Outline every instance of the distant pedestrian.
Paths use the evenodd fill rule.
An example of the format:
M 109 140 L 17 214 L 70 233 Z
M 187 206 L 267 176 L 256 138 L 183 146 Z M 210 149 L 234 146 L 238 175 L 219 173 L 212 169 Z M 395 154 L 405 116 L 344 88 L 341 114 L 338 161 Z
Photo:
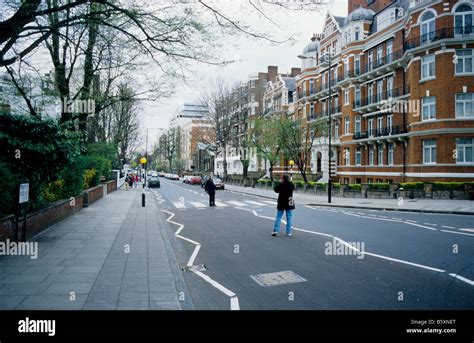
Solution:
M 212 207 L 216 206 L 215 203 L 215 194 L 216 188 L 214 183 L 213 182 L 212 175 L 210 175 L 204 186 L 206 193 L 210 194 L 209 195 L 209 201 L 210 207 Z
M 292 233 L 292 212 L 295 208 L 295 205 L 293 197 L 294 186 L 287 175 L 285 174 L 281 176 L 281 183 L 274 188 L 275 193 L 279 193 L 277 205 L 277 215 L 274 226 L 274 229 L 271 236 L 276 236 L 279 231 L 282 217 L 285 210 L 286 212 L 286 235 L 291 237 Z
M 129 175 L 128 182 L 130 188 L 134 187 L 133 186 L 133 176 L 131 175 Z
M 130 175 L 127 174 L 126 178 L 125 176 L 125 183 L 124 181 L 125 185 L 125 190 L 128 191 L 129 189 L 129 181 Z

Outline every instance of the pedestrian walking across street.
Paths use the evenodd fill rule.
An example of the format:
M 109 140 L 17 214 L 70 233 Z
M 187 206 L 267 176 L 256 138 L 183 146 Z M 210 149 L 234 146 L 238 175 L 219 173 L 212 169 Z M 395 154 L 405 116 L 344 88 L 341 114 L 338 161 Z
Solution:
M 277 214 L 272 235 L 272 236 L 276 236 L 279 232 L 282 217 L 284 212 L 286 212 L 286 235 L 291 237 L 292 233 L 292 220 L 293 210 L 295 209 L 295 205 L 293 197 L 294 185 L 290 180 L 288 175 L 284 174 L 281 177 L 281 183 L 274 188 L 274 192 L 279 193 L 277 204 Z
M 205 190 L 209 195 L 209 201 L 210 207 L 212 207 L 216 206 L 215 203 L 215 195 L 216 189 L 215 185 L 213 181 L 212 175 L 211 174 L 205 184 Z

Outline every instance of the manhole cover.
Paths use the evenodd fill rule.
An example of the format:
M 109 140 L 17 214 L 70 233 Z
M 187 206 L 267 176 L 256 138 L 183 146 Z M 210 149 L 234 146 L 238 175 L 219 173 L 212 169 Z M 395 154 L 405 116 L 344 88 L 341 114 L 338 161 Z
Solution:
M 268 273 L 262 274 L 250 275 L 251 278 L 260 285 L 265 287 L 270 286 L 274 286 L 286 284 L 296 283 L 303 282 L 307 281 L 307 280 L 295 273 L 291 271 L 279 271 L 281 272 Z

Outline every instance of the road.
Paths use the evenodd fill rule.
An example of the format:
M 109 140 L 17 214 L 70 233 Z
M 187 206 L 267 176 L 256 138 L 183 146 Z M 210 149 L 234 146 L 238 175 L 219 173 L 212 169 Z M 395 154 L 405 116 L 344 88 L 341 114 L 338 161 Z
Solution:
M 169 232 L 174 242 L 174 248 L 196 309 L 239 309 L 243 310 L 276 309 L 304 309 L 315 310 L 430 309 L 435 310 L 474 309 L 474 218 L 469 216 L 310 207 L 298 205 L 298 195 L 295 195 L 297 209 L 294 213 L 294 229 L 292 238 L 285 236 L 283 226 L 277 238 L 271 236 L 277 202 L 269 199 L 227 191 L 216 191 L 217 208 L 208 208 L 208 198 L 200 186 L 187 185 L 180 181 L 162 180 L 161 188 L 150 190 L 164 217 L 170 223 Z

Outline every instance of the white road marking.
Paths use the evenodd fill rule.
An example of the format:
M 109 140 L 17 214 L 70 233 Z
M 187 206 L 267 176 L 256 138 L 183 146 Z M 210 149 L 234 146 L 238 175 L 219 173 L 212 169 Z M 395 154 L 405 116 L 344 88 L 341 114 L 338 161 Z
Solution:
M 405 220 L 406 222 L 417 223 L 417 221 L 413 220 L 412 220 L 407 219 Z
M 197 208 L 206 208 L 207 206 L 200 202 L 190 202 L 191 204 Z
M 378 254 L 376 254 L 364 251 L 363 254 L 378 258 L 400 263 L 420 268 L 443 273 L 447 271 L 441 269 L 420 264 L 394 258 Z M 352 249 L 357 249 L 351 245 L 352 244 L 346 242 L 339 237 L 319 232 L 306 230 L 298 228 L 293 228 L 293 230 L 305 232 L 317 235 L 321 235 L 329 237 L 335 239 L 340 240 L 338 241 L 346 243 L 348 244 L 344 244 Z M 269 218 L 264 216 L 259 215 L 256 211 L 245 209 L 239 208 L 237 209 L 245 210 L 253 212 L 254 216 L 265 218 Z M 376 219 L 375 217 L 370 219 Z
M 268 200 L 265 200 L 261 201 L 267 204 L 275 205 L 277 204 L 277 200 L 272 201 Z
M 263 203 L 250 200 L 244 200 L 246 203 L 251 204 L 257 206 L 268 206 L 268 204 Z
M 173 213 L 165 210 L 161 210 L 164 212 L 170 214 L 167 220 L 168 222 L 178 226 L 179 228 L 175 233 L 176 237 L 189 242 L 196 245 L 196 246 L 189 260 L 188 259 L 187 267 L 190 267 L 190 271 L 191 271 L 219 290 L 225 294 L 230 297 L 230 310 L 240 310 L 238 298 L 236 294 L 225 287 L 202 272 L 192 268 L 194 262 L 200 249 L 201 244 L 183 236 L 179 235 L 179 233 L 184 227 L 184 225 L 170 220 L 176 215 Z
M 216 206 L 219 207 L 228 207 L 228 205 L 224 203 L 219 201 L 215 201 Z
M 467 233 L 461 232 L 452 231 L 446 230 L 440 230 L 440 231 L 448 233 L 458 234 L 461 235 L 474 236 L 474 234 Z
M 472 228 L 463 228 L 459 229 L 459 230 L 463 231 L 474 232 L 474 229 Z
M 437 226 L 437 224 L 427 223 L 423 223 L 426 225 Z
M 247 204 L 237 201 L 232 200 L 230 201 L 226 201 L 226 202 L 235 206 L 241 207 L 242 206 L 247 206 Z
M 451 226 L 447 226 L 443 225 L 442 227 L 444 228 L 451 229 L 456 229 L 456 228 Z
M 474 286 L 474 281 L 471 280 L 459 275 L 454 273 L 450 273 L 449 275 L 458 279 L 467 283 L 472 286 Z
M 375 217 L 361 216 L 354 214 L 352 214 L 346 211 L 340 211 L 345 214 L 361 218 L 376 220 L 393 222 L 400 223 L 413 226 L 419 227 L 430 230 L 435 231 L 437 231 L 437 229 L 418 224 L 411 222 L 403 221 L 399 219 L 393 220 L 395 219 L 386 219 Z
M 173 204 L 176 208 L 181 209 L 185 208 L 186 207 L 184 201 L 183 203 L 181 202 L 173 202 Z

